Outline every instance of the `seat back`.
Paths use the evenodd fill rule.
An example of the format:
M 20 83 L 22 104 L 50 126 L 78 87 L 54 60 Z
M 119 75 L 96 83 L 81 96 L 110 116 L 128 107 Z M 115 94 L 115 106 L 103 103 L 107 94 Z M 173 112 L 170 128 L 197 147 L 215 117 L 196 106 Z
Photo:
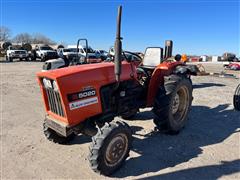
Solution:
M 162 62 L 163 58 L 163 48 L 159 47 L 148 47 L 147 49 L 146 47 L 145 54 L 143 59 L 143 63 L 142 65 L 147 68 L 154 68 Z

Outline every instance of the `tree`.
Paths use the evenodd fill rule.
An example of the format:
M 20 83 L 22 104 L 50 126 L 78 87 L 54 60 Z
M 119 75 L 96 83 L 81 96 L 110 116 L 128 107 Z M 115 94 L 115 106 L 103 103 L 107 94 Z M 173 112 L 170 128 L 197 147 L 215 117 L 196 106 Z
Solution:
M 4 26 L 0 26 L 0 41 L 8 41 L 10 37 L 11 33 L 10 29 Z
M 13 42 L 20 43 L 31 43 L 32 41 L 32 36 L 30 34 L 26 33 L 21 33 L 17 35 L 16 35 L 13 40 Z
M 32 43 L 37 44 L 56 44 L 54 41 L 44 35 L 37 33 L 39 34 L 35 34 L 32 39 Z

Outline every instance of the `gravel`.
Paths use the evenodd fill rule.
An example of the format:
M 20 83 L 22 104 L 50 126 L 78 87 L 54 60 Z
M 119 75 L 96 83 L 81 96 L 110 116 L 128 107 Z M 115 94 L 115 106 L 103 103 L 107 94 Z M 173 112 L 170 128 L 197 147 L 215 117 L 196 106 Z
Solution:
M 151 109 L 144 109 L 135 117 L 136 121 L 128 121 L 134 132 L 134 138 L 133 147 L 129 157 L 123 167 L 112 176 L 112 178 L 142 179 L 215 179 L 219 178 L 226 179 L 240 179 L 240 113 L 233 110 L 232 100 L 234 91 L 239 81 L 238 79 L 223 78 L 208 76 L 202 76 L 198 77 L 193 77 L 194 91 L 194 98 L 191 111 L 187 125 L 178 135 L 167 135 L 154 131 L 154 126 L 152 120 L 154 116 L 151 112 Z M 42 132 L 42 125 L 45 113 L 40 91 L 39 87 L 36 80 L 36 72 L 41 71 L 42 63 L 38 62 L 16 62 L 10 63 L 0 62 L 1 70 L 1 139 L 1 179 L 48 179 L 52 178 L 85 179 L 105 179 L 106 177 L 96 174 L 89 168 L 87 159 L 88 153 L 88 148 L 91 138 L 80 135 L 70 144 L 66 145 L 59 145 L 47 141 Z

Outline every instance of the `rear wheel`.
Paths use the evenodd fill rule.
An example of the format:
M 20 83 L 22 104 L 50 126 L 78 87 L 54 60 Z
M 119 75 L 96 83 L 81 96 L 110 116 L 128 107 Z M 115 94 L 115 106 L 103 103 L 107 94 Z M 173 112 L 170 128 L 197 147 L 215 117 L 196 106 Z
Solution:
M 112 174 L 115 171 L 121 166 L 127 157 L 128 157 L 132 141 L 132 135 L 130 127 L 125 123 L 124 122 L 116 121 L 118 122 L 113 122 L 104 125 L 92 139 L 92 143 L 90 146 L 90 152 L 89 159 L 90 165 L 93 170 L 94 171 L 101 174 L 108 175 Z
M 154 106 L 153 111 L 157 116 L 158 117 L 154 119 L 154 122 L 159 129 L 161 130 L 165 130 L 170 133 L 177 133 L 183 128 L 186 123 L 188 114 L 191 106 L 192 98 L 192 84 L 190 79 L 184 76 L 180 75 L 171 75 L 164 78 L 164 86 L 160 87 L 160 88 L 157 94 Z
M 233 100 L 234 108 L 239 111 L 240 111 L 240 84 L 239 84 L 235 91 Z
M 73 133 L 71 134 L 67 137 L 63 136 L 59 134 L 55 131 L 51 129 L 48 127 L 47 126 L 45 121 L 43 124 L 43 131 L 45 136 L 48 140 L 53 142 L 56 143 L 61 144 L 65 144 L 69 142 L 75 138 L 73 137 L 77 136 Z

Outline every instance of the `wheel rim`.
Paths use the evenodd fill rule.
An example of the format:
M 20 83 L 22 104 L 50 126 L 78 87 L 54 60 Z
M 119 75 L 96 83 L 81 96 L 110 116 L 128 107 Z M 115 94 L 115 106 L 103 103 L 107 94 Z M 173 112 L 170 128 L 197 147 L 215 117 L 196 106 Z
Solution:
M 177 92 L 175 96 L 176 97 L 174 97 L 172 109 L 172 113 L 175 114 L 179 108 L 180 102 L 179 96 Z
M 126 135 L 122 133 L 120 134 L 118 134 L 110 141 L 106 150 L 105 158 L 104 158 L 107 165 L 110 166 L 114 166 L 118 164 L 118 163 L 122 161 L 125 156 L 127 152 L 128 146 L 128 139 Z
M 185 86 L 181 86 L 183 87 L 179 88 L 174 98 L 173 97 L 172 108 L 172 113 L 175 120 L 175 121 L 179 122 L 183 121 L 189 106 L 189 97 L 188 88 Z

